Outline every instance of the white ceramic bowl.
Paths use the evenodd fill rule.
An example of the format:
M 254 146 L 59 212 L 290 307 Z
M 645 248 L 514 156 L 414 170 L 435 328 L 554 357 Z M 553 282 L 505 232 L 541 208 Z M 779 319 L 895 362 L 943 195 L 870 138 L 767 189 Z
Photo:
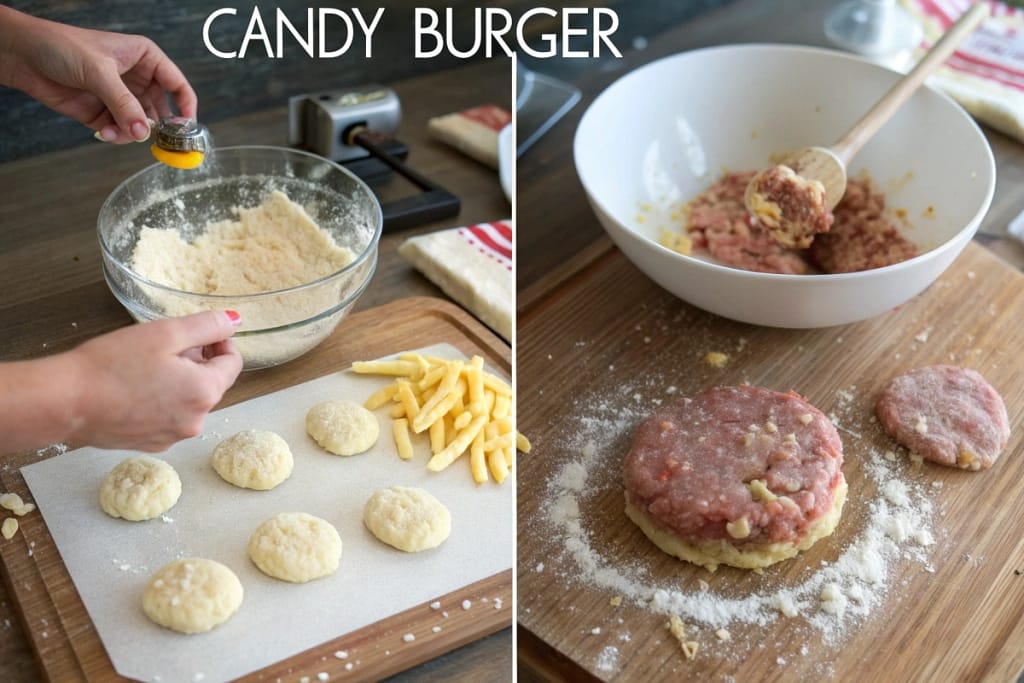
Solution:
M 961 107 L 944 95 L 924 87 L 864 147 L 849 166 L 850 176 L 865 170 L 886 194 L 889 209 L 904 209 L 910 225 L 903 233 L 919 246 L 920 256 L 888 267 L 846 274 L 783 275 L 748 272 L 672 251 L 657 243 L 659 224 L 667 228 L 669 207 L 682 205 L 717 180 L 724 171 L 763 169 L 779 154 L 814 145 L 828 146 L 836 140 L 899 78 L 899 74 L 847 54 L 822 49 L 775 45 L 739 45 L 702 49 L 665 58 L 636 69 L 607 88 L 587 110 L 575 134 L 574 153 L 577 171 L 597 217 L 624 254 L 655 282 L 687 302 L 724 317 L 766 326 L 806 328 L 844 324 L 875 316 L 901 304 L 921 292 L 949 266 L 975 233 L 991 202 L 995 183 L 994 157 L 981 131 Z

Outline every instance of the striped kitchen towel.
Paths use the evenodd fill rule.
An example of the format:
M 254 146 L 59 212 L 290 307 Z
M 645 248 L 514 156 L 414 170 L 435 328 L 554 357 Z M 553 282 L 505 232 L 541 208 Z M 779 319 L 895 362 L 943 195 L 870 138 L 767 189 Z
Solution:
M 989 5 L 990 15 L 961 45 L 945 63 L 927 82 L 950 95 L 978 120 L 1020 140 L 1024 140 L 1024 10 L 1009 3 L 990 0 L 978 0 Z M 913 58 L 914 63 L 972 4 L 972 0 L 902 0 L 902 4 L 922 25 L 924 37 Z
M 507 219 L 434 232 L 409 238 L 400 245 L 398 253 L 454 300 L 467 309 L 504 338 L 511 343 L 514 317 L 515 297 L 513 277 L 513 230 L 511 221 Z

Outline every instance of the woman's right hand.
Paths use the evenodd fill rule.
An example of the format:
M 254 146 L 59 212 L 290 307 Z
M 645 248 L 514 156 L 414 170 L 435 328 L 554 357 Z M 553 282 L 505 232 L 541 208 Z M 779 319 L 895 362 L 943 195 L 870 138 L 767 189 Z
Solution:
M 23 91 L 50 108 L 90 127 L 105 141 L 120 143 L 143 141 L 151 134 L 148 119 L 157 120 L 172 113 L 166 95 L 173 97 L 182 117 L 196 118 L 197 96 L 183 73 L 153 41 L 143 36 L 79 28 L 31 16 L 0 5 L 0 83 Z

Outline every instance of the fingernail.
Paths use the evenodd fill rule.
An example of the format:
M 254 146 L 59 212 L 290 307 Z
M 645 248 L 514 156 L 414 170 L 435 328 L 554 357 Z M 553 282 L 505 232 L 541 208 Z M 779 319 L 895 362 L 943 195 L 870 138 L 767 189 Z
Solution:
M 150 129 L 148 125 L 140 120 L 131 125 L 131 134 L 136 140 L 141 141 L 147 140 L 150 134 Z
M 239 313 L 233 310 L 226 310 L 225 312 L 230 322 L 233 326 L 237 326 L 241 324 L 241 317 Z
M 118 136 L 118 129 L 114 126 L 106 126 L 96 133 L 95 137 L 101 141 L 110 142 L 114 141 Z

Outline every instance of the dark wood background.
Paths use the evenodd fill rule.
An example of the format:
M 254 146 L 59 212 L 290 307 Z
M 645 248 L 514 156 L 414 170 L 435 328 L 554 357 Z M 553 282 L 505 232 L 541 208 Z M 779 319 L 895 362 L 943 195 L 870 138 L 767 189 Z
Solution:
M 516 18 L 531 7 L 610 6 L 618 12 L 621 25 L 614 38 L 620 50 L 729 0 L 642 0 L 539 2 L 535 0 L 501 0 L 486 2 L 448 0 L 444 3 L 426 3 L 419 0 L 383 0 L 342 3 L 290 0 L 226 3 L 192 0 L 102 0 L 94 3 L 75 0 L 16 0 L 5 4 L 33 15 L 83 27 L 147 35 L 177 63 L 199 94 L 199 119 L 209 123 L 242 114 L 284 105 L 290 96 L 318 89 L 391 82 L 467 63 L 446 53 L 431 59 L 414 58 L 414 7 L 454 7 L 456 47 L 463 50 L 472 44 L 474 7 L 503 7 Z M 332 59 L 309 58 L 295 42 L 286 42 L 284 59 L 269 59 L 261 49 L 251 50 L 245 59 L 220 59 L 207 52 L 201 30 L 208 15 L 224 6 L 237 8 L 237 15 L 220 17 L 213 24 L 212 40 L 219 49 L 230 51 L 239 47 L 254 6 L 258 6 L 272 39 L 275 8 L 280 8 L 297 28 L 305 27 L 306 8 L 326 6 L 347 10 L 356 6 L 371 18 L 376 7 L 387 8 L 374 34 L 372 59 L 367 60 L 358 38 L 344 56 Z M 51 111 L 19 92 L 0 87 L 0 162 L 92 142 L 90 130 Z M 539 18 L 526 24 L 531 41 L 544 32 L 558 30 L 559 20 Z M 561 70 L 592 68 L 594 60 L 580 59 L 561 64 Z M 328 48 L 344 39 L 338 23 L 331 24 L 339 33 L 328 33 Z M 539 60 L 533 60 L 530 67 L 544 69 Z

